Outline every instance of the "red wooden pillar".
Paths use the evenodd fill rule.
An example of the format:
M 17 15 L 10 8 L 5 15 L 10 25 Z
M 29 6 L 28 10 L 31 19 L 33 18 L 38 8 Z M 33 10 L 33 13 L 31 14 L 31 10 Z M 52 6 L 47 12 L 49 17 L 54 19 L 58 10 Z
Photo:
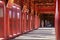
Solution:
M 27 16 L 28 15 L 27 17 L 28 21 L 27 25 L 28 23 L 28 31 L 30 31 L 31 30 L 30 25 L 30 14 L 28 12 Z
M 20 10 L 20 32 L 22 35 L 22 10 Z
M 6 14 L 7 20 L 6 18 L 7 22 L 6 25 L 7 23 L 7 35 L 8 33 L 7 37 L 12 37 L 12 24 L 11 26 L 12 22 L 11 23 L 12 19 L 11 21 L 12 17 L 11 19 L 12 14 L 11 16 L 12 12 L 11 8 L 8 8 L 7 6 L 6 10 L 7 16 Z
M 56 40 L 60 40 L 60 0 L 56 0 L 56 9 L 55 18 L 55 22 L 56 34 Z
M 30 16 L 30 30 L 33 30 L 32 22 L 32 18 L 33 20 L 31 13 Z
M 6 14 L 7 20 L 6 18 L 7 22 L 6 25 L 7 23 L 7 35 L 8 33 L 7 37 L 9 38 L 12 37 L 12 32 L 13 34 L 12 30 L 12 26 L 13 28 L 12 23 L 12 6 L 13 4 L 12 3 L 8 3 L 7 8 L 6 6 L 6 10 L 7 16 Z M 12 4 L 12 5 L 11 6 L 11 4 Z
M 29 10 L 27 8 L 26 19 L 26 27 L 28 33 L 30 30 L 30 17 Z
M 40 10 L 38 9 L 40 8 L 39 5 L 37 10 L 38 12 L 37 16 L 38 18 L 38 29 L 40 26 L 40 16 L 39 18 L 40 14 Z
M 40 27 L 40 18 L 38 14 L 38 24 L 39 22 L 38 26 Z
M 16 31 L 17 26 L 17 22 L 16 24 L 17 20 L 17 9 L 16 5 L 13 5 L 12 10 L 12 26 L 13 36 L 16 36 L 17 34 L 17 29 Z
M 23 25 L 23 33 L 27 32 L 26 31 L 26 13 L 23 13 L 23 21 L 22 19 Z
M 31 27 L 33 31 L 34 27 L 34 25 L 33 27 L 34 23 L 34 14 L 31 14 Z
M 40 24 L 39 25 L 40 22 L 39 17 L 36 13 L 35 18 L 35 29 L 38 29 Z
M 1 40 L 2 40 L 6 38 L 6 13 L 5 10 L 6 12 L 5 7 L 5 3 L 2 1 L 0 1 L 0 36 Z
M 24 28 L 25 30 L 23 31 L 27 32 L 27 25 L 29 24 L 26 24 L 27 16 L 27 12 L 25 12 L 24 16 L 24 20 L 25 24 L 24 22 Z
M 21 34 L 21 9 L 17 4 L 17 35 Z
M 35 18 L 34 29 L 36 29 L 37 25 L 36 26 L 37 22 L 36 24 L 37 20 L 37 14 L 36 9 L 37 11 L 36 7 L 37 9 L 36 4 L 34 4 L 34 8 Z M 35 3 L 35 2 L 34 1 L 34 3 Z
M 37 22 L 38 22 L 37 18 L 37 14 L 35 14 L 35 29 L 37 29 Z
M 41 27 L 40 26 L 40 22 L 39 13 L 37 16 L 37 22 L 38 20 L 37 26 L 38 24 L 37 28 Z
M 35 29 L 38 29 L 40 24 L 39 25 L 40 21 L 39 18 L 40 20 L 39 16 L 40 12 L 39 9 L 39 5 L 38 7 L 36 3 L 35 6 Z
M 7 6 L 7 11 L 6 9 L 7 15 L 7 21 L 8 19 L 7 23 L 8 25 L 7 30 L 7 34 L 9 35 L 7 35 L 10 39 L 10 37 L 14 37 L 17 36 L 19 30 L 18 29 L 17 23 L 18 25 L 17 20 L 18 22 L 17 15 L 17 10 L 18 10 L 16 5 L 14 3 L 12 6 L 10 2 Z M 19 12 L 20 12 L 20 11 L 19 10 Z M 19 25 L 20 25 L 20 24 L 19 23 Z
M 35 26 L 35 15 L 33 11 L 32 18 L 32 27 L 34 30 Z
M 24 34 L 27 30 L 26 22 L 27 16 L 26 18 L 27 14 L 27 6 L 25 5 L 23 6 L 22 15 L 22 28 L 23 26 L 22 30 Z
M 29 5 L 29 1 L 31 0 L 27 0 L 27 16 L 26 14 L 27 20 L 26 20 L 27 32 L 31 31 L 30 30 L 30 17 L 29 8 L 30 10 Z
M 31 0 L 29 0 L 29 8 L 28 19 L 28 25 L 30 32 L 32 30 L 31 23 L 32 19 L 31 12 Z
M 31 20 L 30 18 L 31 22 L 31 30 L 33 30 L 33 24 L 35 23 L 33 21 L 34 17 L 33 19 L 33 14 L 31 14 Z
M 29 1 L 31 2 L 31 26 L 32 30 L 31 28 L 32 31 L 34 29 L 34 25 L 35 23 L 34 24 L 35 19 L 34 18 L 34 13 L 35 15 L 34 10 L 35 8 L 33 2 L 34 4 L 34 0 Z
M 17 15 L 16 19 L 17 19 L 16 23 L 17 27 L 16 29 L 17 31 L 17 35 L 21 33 L 19 33 L 20 29 L 19 31 L 20 27 L 20 22 L 19 24 L 20 20 L 19 16 L 20 16 L 19 10 L 20 10 L 18 6 L 17 8 L 17 14 L 15 15 Z
M 22 0 L 22 6 L 23 4 L 22 13 L 22 33 L 25 33 L 27 31 L 26 28 L 26 18 L 27 20 L 26 13 L 27 15 L 26 11 L 27 7 L 26 2 L 25 0 Z

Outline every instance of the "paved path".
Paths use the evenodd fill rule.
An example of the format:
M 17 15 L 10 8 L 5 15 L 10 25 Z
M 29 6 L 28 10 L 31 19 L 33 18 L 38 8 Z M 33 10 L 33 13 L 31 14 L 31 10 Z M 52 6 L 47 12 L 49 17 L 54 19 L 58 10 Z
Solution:
M 12 40 L 55 40 L 55 29 L 53 28 L 40 28 L 37 30 L 35 30 L 26 34 L 24 34 L 21 36 L 17 37 L 14 39 Z

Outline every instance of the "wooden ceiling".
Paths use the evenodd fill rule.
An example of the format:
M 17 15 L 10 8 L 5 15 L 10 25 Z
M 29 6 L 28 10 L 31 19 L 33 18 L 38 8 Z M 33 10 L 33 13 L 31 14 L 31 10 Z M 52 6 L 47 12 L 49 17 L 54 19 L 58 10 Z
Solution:
M 35 4 L 36 6 L 37 4 L 38 10 L 40 13 L 45 13 L 47 14 L 48 12 L 50 15 L 50 13 L 54 14 L 55 10 L 55 5 L 56 1 L 54 0 L 34 0 Z
M 54 11 L 55 11 L 55 5 L 56 1 L 54 0 L 14 0 L 14 4 L 15 3 L 21 6 L 22 8 L 24 4 L 25 5 L 26 5 L 30 7 L 34 8 L 35 5 L 35 9 L 40 12 L 40 11 L 43 12 L 44 11 L 45 12 L 49 11 L 47 12 Z M 6 5 L 9 0 L 2 0 L 6 2 Z
M 28 1 L 31 2 L 33 3 L 31 4 L 36 4 L 36 5 L 41 7 L 42 5 L 42 7 L 46 6 L 50 7 L 48 6 L 54 6 L 55 4 L 55 0 L 14 0 L 14 4 L 15 3 L 21 6 L 21 4 L 24 4 L 28 2 Z M 2 0 L 5 1 L 6 3 L 10 0 Z

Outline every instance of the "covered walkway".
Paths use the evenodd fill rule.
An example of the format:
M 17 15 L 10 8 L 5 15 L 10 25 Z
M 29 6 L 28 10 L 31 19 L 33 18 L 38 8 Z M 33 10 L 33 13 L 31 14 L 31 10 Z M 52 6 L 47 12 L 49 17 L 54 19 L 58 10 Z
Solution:
M 0 0 L 0 40 L 60 40 L 60 0 Z
M 55 40 L 55 28 L 40 28 L 37 30 L 35 30 L 26 34 L 24 34 L 20 36 L 19 36 L 12 40 L 33 40 L 31 39 L 36 40 Z

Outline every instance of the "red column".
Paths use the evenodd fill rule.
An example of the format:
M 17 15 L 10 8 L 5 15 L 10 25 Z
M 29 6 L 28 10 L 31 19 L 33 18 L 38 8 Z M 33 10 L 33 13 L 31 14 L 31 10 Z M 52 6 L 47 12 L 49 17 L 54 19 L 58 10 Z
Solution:
M 21 9 L 18 5 L 17 8 L 17 35 L 21 34 Z
M 59 20 L 60 16 L 59 18 L 60 14 L 58 12 L 60 9 L 58 11 L 59 6 L 58 8 L 58 0 L 56 0 L 56 8 L 55 19 L 55 23 L 56 35 L 56 40 L 60 40 L 60 26 L 59 28 L 60 24 L 60 22 L 59 24 L 60 20 Z
M 35 29 L 39 28 L 38 27 L 38 17 L 36 12 L 35 17 Z
M 5 37 L 6 39 L 6 18 L 5 7 L 5 3 L 2 1 L 0 1 L 0 38 L 4 39 Z
M 33 30 L 32 21 L 32 14 L 30 14 L 30 30 Z
M 22 16 L 22 32 L 25 33 L 26 31 L 26 13 L 23 13 Z

